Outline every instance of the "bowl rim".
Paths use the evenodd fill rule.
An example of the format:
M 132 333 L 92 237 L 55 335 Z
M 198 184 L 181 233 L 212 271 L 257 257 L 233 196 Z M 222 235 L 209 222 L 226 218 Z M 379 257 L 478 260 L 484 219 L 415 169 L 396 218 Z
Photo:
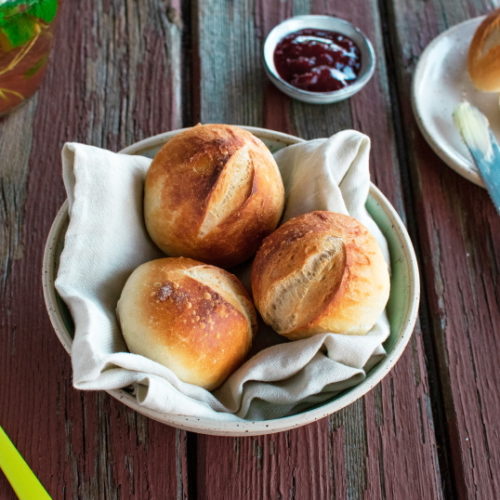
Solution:
M 164 414 L 141 406 L 133 395 L 122 389 L 106 391 L 113 397 L 132 409 L 154 420 L 183 430 L 210 435 L 233 436 L 251 436 L 274 433 L 288 430 L 317 421 L 349 405 L 367 393 L 387 375 L 402 354 L 411 337 L 417 318 L 420 294 L 420 281 L 416 256 L 410 238 L 402 221 L 392 205 L 377 187 L 371 182 L 369 195 L 381 208 L 389 220 L 404 253 L 409 278 L 408 301 L 404 315 L 405 321 L 402 331 L 391 352 L 372 369 L 364 380 L 333 400 L 316 407 L 294 415 L 263 421 L 230 421 L 196 417 Z M 57 261 L 57 250 L 69 219 L 67 199 L 59 209 L 49 230 L 43 255 L 42 270 L 42 283 L 44 300 L 51 323 L 59 340 L 68 354 L 71 354 L 72 339 L 65 325 L 58 308 L 58 299 L 54 284 Z M 145 149 L 158 147 L 173 136 L 185 129 L 178 129 L 152 136 L 137 142 L 121 150 L 122 154 L 137 154 Z M 289 145 L 305 141 L 304 139 L 288 134 L 258 127 L 240 126 L 261 138 L 265 137 Z
M 326 103 L 339 101 L 350 97 L 362 89 L 371 78 L 375 70 L 376 62 L 376 58 L 374 48 L 368 36 L 359 28 L 349 21 L 335 16 L 323 15 L 300 15 L 288 18 L 273 27 L 266 36 L 262 49 L 262 55 L 265 71 L 272 82 L 281 90 L 290 96 L 306 102 L 315 103 Z M 277 71 L 273 61 L 269 60 L 268 56 L 274 54 L 274 49 L 281 39 L 288 34 L 298 31 L 296 27 L 282 34 L 280 38 L 274 43 L 272 43 L 272 35 L 289 24 L 294 24 L 301 21 L 309 25 L 313 28 L 316 21 L 331 21 L 349 28 L 358 34 L 363 43 L 359 48 L 363 57 L 367 57 L 367 63 L 364 70 L 353 83 L 341 89 L 327 92 L 317 92 L 305 90 L 292 85 L 281 77 Z M 308 27 L 304 25 L 301 29 L 305 29 Z

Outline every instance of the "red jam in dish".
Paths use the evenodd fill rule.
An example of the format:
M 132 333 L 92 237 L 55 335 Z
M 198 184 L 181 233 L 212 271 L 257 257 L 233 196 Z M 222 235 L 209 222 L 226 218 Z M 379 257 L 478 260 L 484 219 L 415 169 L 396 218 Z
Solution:
M 277 44 L 274 54 L 274 62 L 279 75 L 290 84 L 301 89 L 316 92 L 328 92 L 341 89 L 353 83 L 358 77 L 361 66 L 361 53 L 354 41 L 345 35 L 336 32 L 314 29 L 304 29 L 287 35 Z

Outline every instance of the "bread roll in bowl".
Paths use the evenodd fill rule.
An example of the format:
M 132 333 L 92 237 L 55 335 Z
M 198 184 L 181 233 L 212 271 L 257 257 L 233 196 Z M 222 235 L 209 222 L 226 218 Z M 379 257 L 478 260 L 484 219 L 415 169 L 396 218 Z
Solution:
M 384 309 L 388 299 L 390 284 L 388 268 L 377 241 L 360 222 L 350 216 L 324 211 L 315 211 L 290 219 L 264 240 L 253 262 L 251 280 L 254 301 L 265 322 L 277 332 L 291 339 L 308 337 L 317 333 L 328 332 L 357 335 L 366 334 L 372 327 Z
M 284 189 L 280 173 L 272 155 L 263 143 L 249 132 L 235 126 L 215 124 L 211 125 L 198 125 L 179 134 L 166 143 L 155 157 L 147 174 L 145 185 L 145 220 L 148 231 L 154 242 L 170 256 L 187 256 L 218 265 L 229 267 L 245 261 L 254 254 L 262 239 L 276 227 L 281 216 L 284 203 Z
M 488 92 L 500 92 L 500 9 L 496 9 L 487 16 L 479 26 L 475 33 L 469 48 L 467 61 L 469 74 L 474 85 L 477 89 Z
M 187 258 L 164 258 L 148 262 L 135 269 L 124 286 L 117 308 L 117 312 L 123 335 L 130 352 L 145 356 L 168 367 L 182 380 L 211 390 L 220 385 L 240 364 L 248 354 L 256 324 L 256 316 L 254 308 L 245 289 L 236 277 L 222 269 Z

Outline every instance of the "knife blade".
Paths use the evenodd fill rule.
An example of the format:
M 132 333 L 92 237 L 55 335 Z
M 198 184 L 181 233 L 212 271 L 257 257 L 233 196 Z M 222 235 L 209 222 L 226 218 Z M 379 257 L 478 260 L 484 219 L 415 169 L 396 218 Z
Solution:
M 476 108 L 466 101 L 463 101 L 455 110 L 453 114 L 454 121 L 477 167 L 498 214 L 500 215 L 500 147 L 495 136 L 490 129 L 488 119 Z

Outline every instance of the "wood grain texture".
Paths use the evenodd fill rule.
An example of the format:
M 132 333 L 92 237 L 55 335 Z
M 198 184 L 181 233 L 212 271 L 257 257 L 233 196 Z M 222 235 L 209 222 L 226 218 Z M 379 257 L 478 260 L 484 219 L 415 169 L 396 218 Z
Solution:
M 32 100 L 0 122 L 1 178 L 1 274 L 0 397 L 0 421 L 19 449 L 54 498 L 184 498 L 188 497 L 186 445 L 185 433 L 154 422 L 134 413 L 104 393 L 82 393 L 72 389 L 69 358 L 57 341 L 44 308 L 40 281 L 43 244 L 52 219 L 65 197 L 60 174 L 60 150 L 64 141 L 79 141 L 116 150 L 143 137 L 181 126 L 182 108 L 180 77 L 181 59 L 181 29 L 178 6 L 167 2 L 106 0 L 95 2 L 88 0 L 79 2 L 66 2 L 61 10 L 54 53 L 42 88 Z M 0 498 L 13 496 L 3 477 L 0 482 Z
M 21 108 L 0 121 L 0 381 L 0 422 L 54 498 L 363 498 L 372 499 L 497 498 L 499 489 L 500 443 L 496 414 L 500 408 L 497 362 L 499 350 L 500 224 L 484 191 L 459 177 L 434 155 L 417 130 L 410 109 L 410 80 L 417 58 L 429 41 L 446 27 L 500 5 L 497 0 L 379 0 L 343 2 L 328 0 L 163 1 L 155 0 L 65 0 L 58 29 L 56 47 L 42 90 Z M 55 338 L 43 305 L 39 275 L 44 241 L 54 214 L 65 197 L 60 176 L 59 152 L 64 141 L 75 140 L 117 150 L 136 140 L 201 120 L 264 126 L 310 138 L 327 135 L 351 126 L 372 137 L 372 177 L 408 224 L 420 257 L 423 293 L 420 323 L 405 353 L 391 373 L 367 396 L 327 419 L 296 430 L 275 435 L 240 439 L 198 436 L 164 426 L 140 416 L 104 394 L 73 391 L 69 359 Z M 331 14 L 350 19 L 371 37 L 377 54 L 377 72 L 365 89 L 348 101 L 328 106 L 312 106 L 290 100 L 266 81 L 260 59 L 262 39 L 280 19 L 309 12 Z M 15 497 L 0 473 L 0 499 Z
M 306 138 L 323 137 L 345 128 L 356 128 L 372 136 L 372 172 L 375 180 L 404 217 L 400 170 L 397 157 L 380 19 L 376 2 L 353 3 L 296 1 L 272 2 L 257 1 L 252 5 L 253 21 L 241 22 L 250 8 L 231 2 L 199 2 L 196 21 L 201 36 L 197 41 L 200 81 L 200 119 L 205 122 L 216 121 L 260 125 L 296 134 Z M 237 440 L 198 436 L 197 486 L 198 496 L 207 498 L 242 498 L 425 498 L 440 498 L 441 484 L 421 333 L 418 328 L 410 347 L 390 376 L 366 397 L 328 419 L 281 435 Z M 350 19 L 364 30 L 375 43 L 379 65 L 377 74 L 365 89 L 349 101 L 327 106 L 313 106 L 293 101 L 273 88 L 265 78 L 260 61 L 261 42 L 268 31 L 283 18 L 309 12 L 331 14 Z M 256 58 L 246 62 L 245 78 L 237 88 L 227 83 L 238 81 L 242 59 Z M 226 105 L 220 106 L 220 98 L 210 99 L 223 93 Z M 213 74 L 215 67 L 218 73 L 216 79 Z M 224 30 L 224 38 L 217 35 Z
M 490 499 L 498 496 L 500 478 L 497 472 L 500 465 L 499 435 L 495 415 L 500 409 L 498 359 L 500 333 L 499 280 L 500 220 L 496 215 L 485 191 L 461 178 L 435 156 L 417 130 L 410 108 L 410 88 L 412 71 L 422 50 L 438 33 L 457 23 L 485 12 L 500 5 L 497 1 L 439 1 L 417 2 L 395 0 L 386 2 L 390 25 L 395 27 L 392 49 L 396 73 L 402 149 L 410 168 L 414 202 L 411 209 L 415 217 L 423 257 L 422 268 L 427 306 L 432 318 L 428 335 L 428 344 L 435 352 L 444 404 L 447 451 L 452 468 L 449 472 L 457 497 Z

